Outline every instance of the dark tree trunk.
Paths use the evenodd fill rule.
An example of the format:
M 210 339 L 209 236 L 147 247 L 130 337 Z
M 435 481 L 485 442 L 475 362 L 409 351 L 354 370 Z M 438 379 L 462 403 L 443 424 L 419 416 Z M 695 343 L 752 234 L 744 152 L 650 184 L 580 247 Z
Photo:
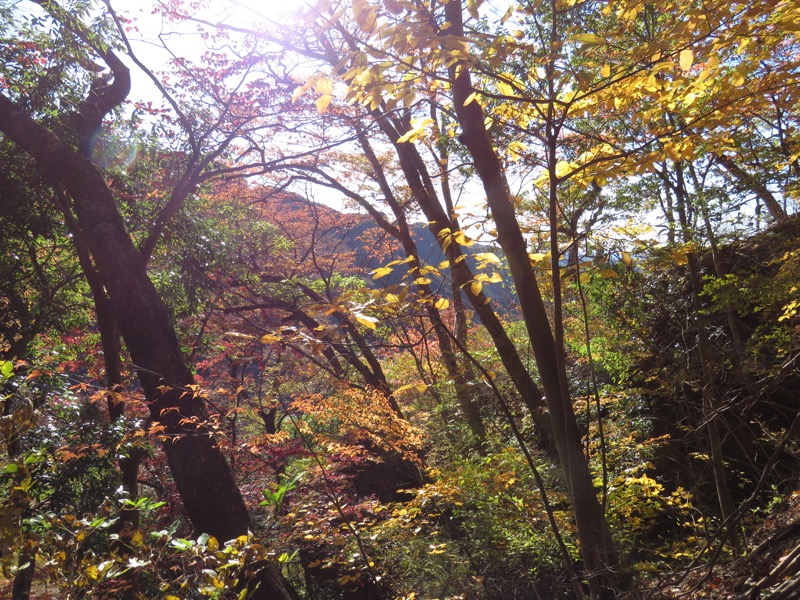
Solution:
M 508 262 L 544 389 L 556 445 L 573 505 L 584 564 L 592 596 L 599 598 L 625 587 L 621 564 L 602 508 L 597 498 L 588 464 L 582 451 L 580 435 L 566 382 L 566 377 L 559 356 L 564 350 L 556 344 L 535 274 L 529 260 L 527 246 L 519 226 L 502 167 L 485 127 L 482 109 L 477 102 L 467 102 L 473 91 L 470 74 L 466 64 L 460 60 L 449 68 L 455 110 L 462 129 L 461 139 L 469 151 L 484 188 L 497 230 L 498 241 Z M 462 2 L 451 0 L 445 7 L 445 17 L 450 25 L 442 34 L 463 37 Z
M 728 171 L 742 187 L 754 193 L 758 199 L 763 202 L 771 216 L 776 221 L 780 221 L 786 219 L 786 213 L 783 208 L 775 197 L 761 181 L 738 165 L 733 159 L 720 153 L 715 158 L 716 162 Z
M 185 362 L 166 309 L 149 278 L 128 234 L 103 175 L 91 162 L 18 107 L 4 95 L 0 94 L 0 131 L 33 157 L 44 176 L 71 195 L 76 217 L 105 285 L 124 340 L 143 388 L 153 420 L 164 427 L 164 447 L 173 476 L 195 530 L 208 533 L 223 541 L 247 534 L 250 519 L 228 463 L 204 426 L 206 414 L 204 402 L 194 391 L 192 374 Z M 278 572 L 272 580 L 282 582 L 273 591 L 262 585 L 259 593 L 266 597 L 297 597 Z
M 395 142 L 403 135 L 387 116 L 373 110 L 373 115 L 384 133 L 394 145 L 404 176 L 413 196 L 429 223 L 430 230 L 436 237 L 450 264 L 451 275 L 461 291 L 469 288 L 474 276 L 458 244 L 452 243 L 446 248 L 441 235 L 444 230 L 451 227 L 451 220 L 437 200 L 431 186 L 424 183 L 428 179 L 424 162 L 413 144 Z M 465 290 L 464 294 L 491 338 L 506 371 L 513 382 L 529 412 L 540 436 L 540 445 L 553 454 L 553 435 L 550 424 L 544 414 L 544 394 L 532 379 L 517 350 L 490 304 L 489 300 L 481 290 L 477 295 Z

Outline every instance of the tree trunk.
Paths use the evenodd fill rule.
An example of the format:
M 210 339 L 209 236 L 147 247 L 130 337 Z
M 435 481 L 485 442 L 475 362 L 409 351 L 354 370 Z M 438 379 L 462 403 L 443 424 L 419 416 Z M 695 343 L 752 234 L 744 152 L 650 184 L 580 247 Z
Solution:
M 483 111 L 477 102 L 467 102 L 473 91 L 469 69 L 464 61 L 459 61 L 449 67 L 454 107 L 462 132 L 461 140 L 468 149 L 483 185 L 497 230 L 498 241 L 508 262 L 544 389 L 556 445 L 572 500 L 584 564 L 592 597 L 600 598 L 626 586 L 620 561 L 606 520 L 597 496 L 588 464 L 582 451 L 581 440 L 569 394 L 565 387 L 566 375 L 558 355 L 564 351 L 556 345 L 536 277 L 530 262 L 526 243 L 519 226 L 502 167 L 484 125 Z M 461 1 L 451 0 L 445 7 L 445 17 L 449 25 L 442 34 L 463 37 L 462 6 Z
M 44 176 L 67 191 L 73 200 L 73 208 L 99 272 L 103 277 L 123 337 L 143 388 L 153 421 L 162 426 L 164 447 L 172 473 L 190 519 L 196 531 L 210 533 L 222 542 L 248 533 L 249 519 L 245 505 L 228 464 L 204 425 L 206 413 L 203 399 L 194 392 L 193 377 L 182 356 L 179 343 L 165 307 L 147 274 L 128 234 L 103 175 L 91 162 L 18 107 L 4 95 L 0 93 L 0 128 L 9 138 L 33 157 Z M 263 584 L 259 592 L 264 597 L 297 597 L 278 572 L 274 579 L 283 583 L 272 591 Z
M 412 144 L 395 142 L 402 134 L 389 120 L 388 116 L 372 111 L 378 124 L 394 146 L 407 183 L 413 196 L 429 223 L 429 227 L 449 261 L 451 274 L 459 289 L 466 290 L 475 278 L 457 243 L 451 243 L 446 249 L 441 234 L 446 228 L 450 228 L 451 220 L 442 208 L 430 186 L 425 184 L 426 175 L 424 162 Z M 521 359 L 517 350 L 490 304 L 490 300 L 482 291 L 477 294 L 466 291 L 464 293 L 493 342 L 506 371 L 514 384 L 528 410 L 540 436 L 540 446 L 555 456 L 551 425 L 544 414 L 544 394 L 536 384 Z
M 744 188 L 754 193 L 758 199 L 762 201 L 767 208 L 772 218 L 776 221 L 780 221 L 786 219 L 786 213 L 775 197 L 764 184 L 755 177 L 736 164 L 734 160 L 727 156 L 720 154 L 715 156 L 716 162 L 725 168 L 739 183 Z
M 692 293 L 692 304 L 695 312 L 694 319 L 697 329 L 697 351 L 701 369 L 702 385 L 703 413 L 709 438 L 711 461 L 715 485 L 722 518 L 726 522 L 736 509 L 731 495 L 723 453 L 718 411 L 717 389 L 710 348 L 709 329 L 704 313 L 701 297 L 703 286 L 697 254 L 693 252 L 687 255 L 687 267 Z M 676 202 L 684 243 L 693 243 L 694 234 L 687 215 L 689 202 L 683 171 L 681 164 L 676 164 L 677 183 L 674 187 L 676 195 Z M 740 548 L 740 541 L 734 523 L 729 530 L 729 539 L 735 548 Z

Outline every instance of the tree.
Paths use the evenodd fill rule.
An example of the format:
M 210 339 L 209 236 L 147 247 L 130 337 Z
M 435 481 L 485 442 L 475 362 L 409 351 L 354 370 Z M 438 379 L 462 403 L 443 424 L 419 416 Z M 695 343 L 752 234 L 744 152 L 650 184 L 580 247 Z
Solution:
M 247 534 L 249 519 L 246 508 L 224 457 L 205 427 L 206 412 L 203 400 L 196 392 L 192 375 L 186 364 L 168 315 L 126 230 L 103 174 L 87 157 L 83 147 L 77 149 L 36 120 L 4 94 L 0 94 L 0 131 L 33 158 L 45 177 L 71 197 L 73 210 L 97 269 L 103 278 L 122 335 L 142 385 L 152 418 L 164 427 L 163 446 L 186 509 L 196 530 L 209 533 L 222 541 Z M 126 97 L 130 88 L 130 72 L 104 42 L 89 44 L 111 70 L 110 82 L 93 85 L 88 100 L 75 115 L 79 123 L 85 123 L 87 130 L 78 140 L 88 140 L 88 128 L 95 126 Z M 269 597 L 296 597 L 274 566 L 267 564 L 262 571 L 259 593 Z

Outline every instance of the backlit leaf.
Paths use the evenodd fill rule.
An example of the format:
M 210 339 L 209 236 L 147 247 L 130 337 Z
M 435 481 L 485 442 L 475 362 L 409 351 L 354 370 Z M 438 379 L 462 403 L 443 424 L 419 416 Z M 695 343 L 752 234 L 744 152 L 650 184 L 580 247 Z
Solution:
M 603 38 L 591 33 L 581 33 L 573 36 L 572 39 L 575 41 L 581 42 L 587 44 L 600 44 L 604 42 Z
M 691 68 L 693 64 L 694 60 L 694 56 L 692 50 L 687 48 L 681 51 L 679 55 L 679 63 L 681 68 L 684 72 L 688 72 Z
M 359 313 L 356 313 L 353 315 L 357 322 L 375 331 L 378 320 L 373 317 Z

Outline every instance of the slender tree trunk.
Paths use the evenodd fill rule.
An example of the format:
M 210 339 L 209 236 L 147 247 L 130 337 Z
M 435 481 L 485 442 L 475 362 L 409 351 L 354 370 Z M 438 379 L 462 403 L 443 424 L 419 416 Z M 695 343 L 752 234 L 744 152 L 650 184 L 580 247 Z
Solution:
M 481 448 L 486 436 L 486 430 L 480 414 L 480 407 L 475 401 L 472 391 L 475 387 L 473 374 L 458 363 L 457 356 L 438 310 L 432 301 L 424 304 L 424 310 L 428 316 L 434 331 L 445 368 L 454 385 L 457 400 L 461 413 L 477 443 L 477 448 Z M 392 228 L 392 232 L 401 244 L 405 255 L 410 258 L 409 269 L 414 273 L 418 273 L 422 265 L 416 243 L 413 238 L 403 209 L 397 200 L 386 178 L 382 167 L 363 132 L 359 132 L 359 140 L 372 167 L 386 200 L 395 216 L 396 227 Z M 426 298 L 433 299 L 434 295 L 428 284 L 421 283 L 416 286 Z M 456 290 L 453 294 L 458 294 L 460 300 L 460 291 Z
M 716 162 L 727 170 L 736 180 L 742 187 L 754 193 L 758 199 L 762 201 L 767 208 L 772 218 L 776 221 L 780 221 L 786 219 L 786 213 L 775 197 L 763 183 L 742 168 L 731 158 L 722 154 L 715 155 Z
M 699 264 L 696 253 L 692 252 L 687 255 L 687 267 L 692 293 L 692 301 L 698 338 L 697 349 L 701 367 L 703 411 L 709 438 L 711 460 L 718 500 L 723 520 L 727 520 L 734 511 L 735 507 L 729 488 L 727 471 L 725 467 L 719 423 L 717 412 L 718 406 L 707 322 L 704 316 L 701 296 L 703 287 Z M 677 181 L 674 187 L 677 209 L 684 243 L 694 242 L 694 234 L 688 216 L 688 196 L 682 164 L 676 164 L 675 169 Z M 731 528 L 730 540 L 736 546 L 738 542 L 735 528 Z
M 477 102 L 468 102 L 473 89 L 467 64 L 462 60 L 454 63 L 449 70 L 454 107 L 462 130 L 461 139 L 469 151 L 484 188 L 497 230 L 498 241 L 508 262 L 544 389 L 558 453 L 572 499 L 583 559 L 593 597 L 600 598 L 626 586 L 623 570 L 608 525 L 597 497 L 589 467 L 582 450 L 581 439 L 566 383 L 566 376 L 559 355 L 564 350 L 556 344 L 535 274 L 529 260 L 527 246 L 516 218 L 502 167 L 485 128 L 482 109 Z M 462 2 L 451 0 L 445 7 L 445 17 L 449 25 L 442 34 L 463 37 Z

